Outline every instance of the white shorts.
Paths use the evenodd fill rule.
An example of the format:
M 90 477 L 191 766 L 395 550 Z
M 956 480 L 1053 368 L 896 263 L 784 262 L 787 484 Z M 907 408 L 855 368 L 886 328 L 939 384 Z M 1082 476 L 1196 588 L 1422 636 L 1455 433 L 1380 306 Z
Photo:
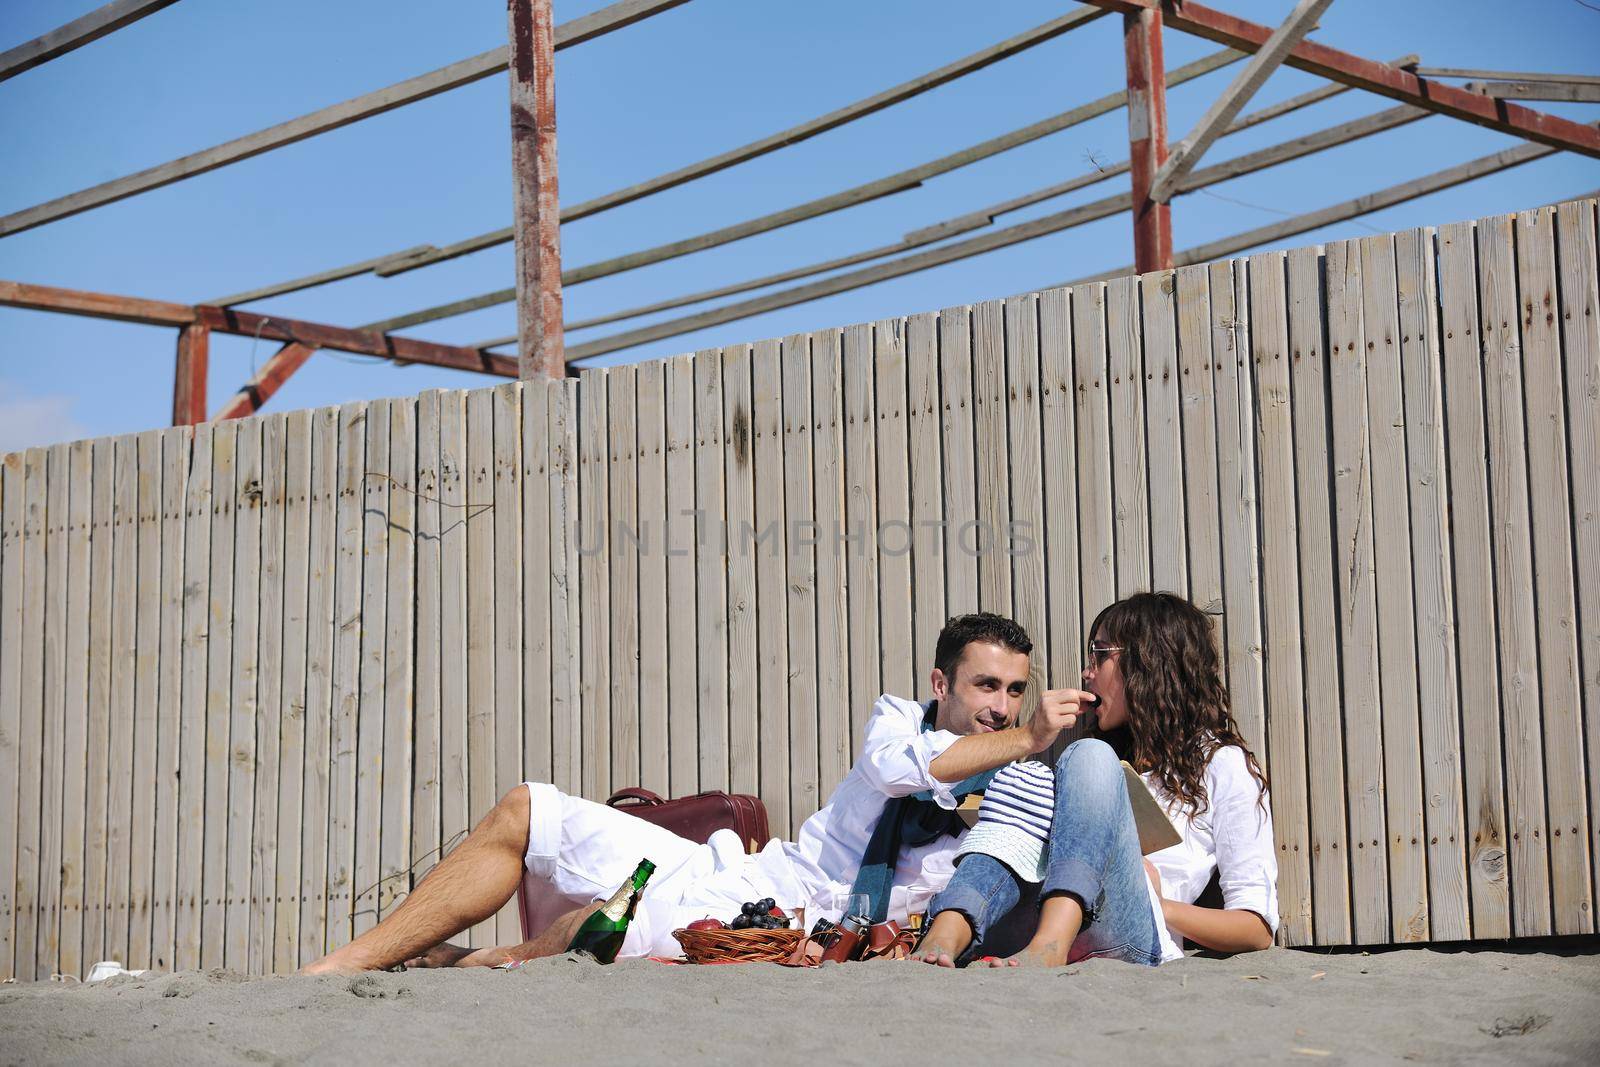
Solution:
M 807 894 L 790 871 L 780 843 L 774 842 L 761 854 L 747 855 L 738 836 L 728 829 L 715 832 L 707 844 L 697 844 L 649 822 L 607 806 L 566 795 L 551 784 L 528 782 L 530 814 L 528 845 L 523 864 L 544 891 L 528 895 L 534 931 L 542 930 L 561 914 L 609 896 L 631 876 L 640 859 L 649 859 L 657 866 L 626 934 L 621 957 L 679 956 L 683 950 L 671 933 L 697 918 L 710 917 L 728 921 L 738 914 L 742 903 L 770 896 L 784 909 L 807 904 Z

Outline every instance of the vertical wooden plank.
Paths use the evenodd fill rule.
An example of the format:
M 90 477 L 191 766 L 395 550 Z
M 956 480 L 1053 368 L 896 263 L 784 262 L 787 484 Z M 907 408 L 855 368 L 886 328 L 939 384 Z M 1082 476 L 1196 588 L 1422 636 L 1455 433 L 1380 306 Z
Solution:
M 696 690 L 699 715 L 699 789 L 726 788 L 730 781 L 729 754 L 729 645 L 727 592 L 730 560 L 727 550 L 726 504 L 724 495 L 726 437 L 723 420 L 722 356 L 718 350 L 698 352 L 693 360 L 695 436 L 694 538 L 696 567 Z
M 1293 413 L 1291 408 L 1288 330 L 1283 255 L 1265 252 L 1248 258 L 1251 313 L 1250 352 L 1258 408 L 1256 443 L 1260 460 L 1261 570 L 1263 601 L 1268 758 L 1271 767 L 1273 820 L 1278 857 L 1279 938 L 1288 945 L 1312 943 L 1312 905 L 1309 854 L 1301 626 L 1301 602 L 1298 569 L 1300 531 L 1297 526 Z
M 1005 403 L 1008 425 L 1006 456 L 1010 477 L 1010 521 L 999 540 L 999 549 L 1008 559 L 1011 571 L 1012 615 L 1033 637 L 1037 653 L 1032 667 L 1037 683 L 1029 686 L 1029 703 L 1048 685 L 1060 685 L 1053 678 L 1075 678 L 1071 664 L 1052 665 L 1047 656 L 1051 645 L 1046 597 L 1044 545 L 1045 529 L 1042 448 L 1041 379 L 1038 300 L 1030 294 L 1005 301 Z
M 788 540 L 785 528 L 785 473 L 781 347 L 775 339 L 755 344 L 752 359 L 752 437 L 755 533 L 750 547 L 755 566 L 755 610 L 757 646 L 760 650 L 754 713 L 757 723 L 761 793 L 773 825 L 785 836 L 791 831 L 791 803 L 789 770 L 790 728 L 787 593 Z
M 1582 704 L 1587 744 L 1590 835 L 1588 841 L 1594 878 L 1593 893 L 1600 899 L 1600 626 L 1593 621 L 1600 618 L 1600 296 L 1597 291 L 1595 200 L 1565 202 L 1557 207 L 1557 234 L 1561 335 L 1564 360 L 1569 443 L 1574 552 L 1577 568 L 1577 609 L 1580 622 L 1577 635 L 1582 673 Z
M 523 560 L 521 382 L 509 382 L 494 387 L 491 392 L 492 428 L 492 511 L 479 521 L 487 525 L 492 521 L 493 548 L 492 591 L 493 635 L 494 762 L 492 800 L 497 800 L 526 779 L 523 766 L 522 625 Z M 520 939 L 520 918 L 514 901 L 509 901 L 495 917 L 496 944 L 516 944 Z
M 1213 336 L 1207 268 L 1199 265 L 1182 268 L 1175 272 L 1178 362 L 1180 369 L 1180 417 L 1184 458 L 1183 478 L 1186 566 L 1190 599 L 1203 610 L 1215 614 L 1220 633 L 1222 602 L 1219 497 L 1217 464 L 1218 436 L 1213 368 Z M 1320 349 L 1321 323 L 1320 312 L 1316 321 Z
M 1287 256 L 1288 343 L 1292 353 L 1290 373 L 1293 419 L 1294 477 L 1297 491 L 1300 615 L 1298 624 L 1305 635 L 1325 635 L 1304 643 L 1305 740 L 1308 756 L 1309 843 L 1313 925 L 1316 945 L 1347 944 L 1351 941 L 1349 843 L 1346 821 L 1344 737 L 1337 642 L 1326 638 L 1339 633 L 1334 594 L 1334 527 L 1331 507 L 1328 372 L 1324 331 L 1325 307 L 1322 297 L 1321 257 L 1316 247 L 1290 251 Z
M 874 328 L 876 383 L 875 407 L 876 415 L 878 508 L 877 535 L 883 690 L 913 700 L 917 692 L 912 641 L 913 589 L 910 569 L 914 538 L 909 492 L 907 396 L 907 324 L 902 318 L 879 321 Z M 802 394 L 809 417 L 809 375 Z M 806 475 L 809 487 L 810 454 L 807 440 Z
M 1496 216 L 1477 222 L 1479 284 L 1495 578 L 1506 767 L 1513 931 L 1519 937 L 1552 933 L 1549 857 L 1546 833 L 1545 790 L 1533 570 L 1527 446 L 1518 301 L 1511 216 Z
M 279 800 L 282 771 L 282 745 L 291 720 L 285 698 L 284 604 L 286 596 L 287 431 L 287 415 L 273 414 L 261 419 L 259 628 L 258 635 L 258 693 L 255 738 L 256 763 L 249 887 L 249 935 L 248 968 L 254 974 L 274 971 L 275 925 L 278 915 Z
M 977 557 L 979 608 L 1008 616 L 1012 614 L 1011 560 L 1005 548 L 1011 519 L 1010 468 L 1007 443 L 1006 321 L 1003 302 L 994 300 L 976 304 L 973 314 L 973 419 L 974 423 L 977 519 L 973 548 Z
M 1392 938 L 1399 943 L 1428 938 L 1427 882 L 1422 805 L 1420 737 L 1406 460 L 1406 426 L 1399 351 L 1398 301 L 1392 236 L 1367 237 L 1361 241 L 1366 369 L 1378 625 L 1379 697 L 1383 739 L 1387 837 L 1389 856 Z
M 441 573 L 441 534 L 445 524 L 457 520 L 453 510 L 441 505 L 443 474 L 440 433 L 442 390 L 424 390 L 417 399 L 417 413 L 414 578 L 415 617 L 410 853 L 417 868 L 400 891 L 410 891 L 424 872 L 437 862 L 442 841 L 440 806 L 443 784 L 441 721 L 448 714 L 442 703 L 444 665 L 441 640 L 443 612 Z
M 1117 596 L 1122 597 L 1151 588 L 1148 463 L 1145 438 L 1146 426 L 1143 380 L 1143 356 L 1140 329 L 1140 296 L 1137 278 L 1126 276 L 1110 280 L 1106 286 L 1106 330 L 1110 383 L 1113 514 L 1116 552 Z
M 311 585 L 310 527 L 312 508 L 313 413 L 303 410 L 287 413 L 281 428 L 283 474 L 272 479 L 274 493 L 281 490 L 282 553 L 283 557 L 280 646 L 282 653 L 279 687 L 279 764 L 275 845 L 272 863 L 273 884 L 270 888 L 273 907 L 271 955 L 266 963 L 273 973 L 286 973 L 299 965 L 303 831 L 302 827 L 308 759 L 307 706 L 311 685 L 308 638 L 308 595 Z M 263 892 L 269 891 L 263 876 Z
M 1072 685 L 1078 681 L 1084 647 L 1079 558 L 1080 550 L 1077 490 L 1076 413 L 1072 347 L 1073 339 L 1071 296 L 1067 289 L 1051 289 L 1038 295 L 1041 394 L 1040 409 L 1044 510 L 1039 540 L 1044 554 L 1046 603 L 1048 607 L 1047 684 L 1051 686 Z
M 944 541 L 946 608 L 951 617 L 979 610 L 979 571 L 975 545 L 979 531 L 976 492 L 976 461 L 974 431 L 973 314 L 971 307 L 945 308 L 939 315 L 939 366 L 943 400 L 942 411 L 945 522 Z
M 667 643 L 668 695 L 669 788 L 672 796 L 690 796 L 699 790 L 699 749 L 701 744 L 697 677 L 698 634 L 703 621 L 698 616 L 695 549 L 696 527 L 695 360 L 680 356 L 665 363 L 665 511 L 663 552 L 666 557 L 667 583 L 665 606 L 670 625 L 665 625 Z
M 389 464 L 391 488 L 387 521 L 387 602 L 384 645 L 381 838 L 379 856 L 380 885 L 376 901 L 380 919 L 387 916 L 409 889 L 408 870 L 416 856 L 412 849 L 413 752 L 415 747 L 416 539 L 417 509 L 421 503 L 417 487 L 417 402 L 408 398 L 390 402 Z
M 758 711 L 751 699 L 758 686 L 756 598 L 756 537 L 753 475 L 754 435 L 750 345 L 725 347 L 722 357 L 725 451 L 726 528 L 728 539 L 728 670 L 730 787 L 736 792 L 756 793 L 758 786 Z
M 927 692 L 937 637 L 946 619 L 945 594 L 945 513 L 942 482 L 941 425 L 943 414 L 940 391 L 939 318 L 934 312 L 910 316 L 906 323 L 909 462 L 909 496 L 912 514 L 913 685 L 907 697 Z
M 609 699 L 611 688 L 609 493 L 610 440 L 607 395 L 609 370 L 585 370 L 578 381 L 581 406 L 578 435 L 578 535 L 580 577 L 582 672 L 580 682 L 580 704 L 585 714 L 582 737 L 582 792 L 585 797 L 603 801 L 611 792 L 611 728 Z
M 1491 549 L 1482 347 L 1478 310 L 1475 229 L 1470 222 L 1441 227 L 1439 234 L 1439 272 L 1446 430 L 1450 499 L 1450 538 L 1458 625 L 1457 648 L 1460 676 L 1463 763 L 1468 841 L 1467 861 L 1473 937 L 1481 938 L 1511 936 L 1497 638 L 1494 622 L 1494 581 Z
M 843 412 L 845 495 L 844 526 L 839 539 L 839 550 L 843 553 L 847 586 L 850 712 L 853 738 L 861 738 L 874 701 L 882 693 L 881 675 L 882 659 L 878 605 L 877 530 L 877 483 L 874 399 L 873 328 L 865 324 L 845 328 L 843 335 Z
M 481 496 L 469 495 L 465 391 L 449 391 L 439 394 L 439 475 L 440 529 L 438 537 L 440 564 L 440 663 L 456 665 L 440 672 L 440 764 L 439 777 L 441 854 L 448 851 L 448 844 L 470 828 L 473 811 L 469 803 L 468 738 L 472 709 L 468 702 L 467 657 L 467 547 L 469 520 L 481 510 Z
M 43 756 L 45 743 L 44 648 L 48 619 L 46 613 L 49 524 L 48 452 L 41 447 L 27 450 L 23 458 L 24 505 L 22 515 L 23 560 L 29 564 L 22 573 L 22 599 L 20 649 L 18 790 L 15 907 L 15 976 L 24 980 L 36 978 L 41 971 L 39 914 L 42 901 L 40 862 L 43 846 L 42 804 Z
M 668 731 L 667 593 L 665 448 L 666 388 L 663 362 L 651 360 L 638 364 L 636 381 L 637 461 L 637 528 L 639 532 L 637 600 L 638 605 L 640 754 L 639 784 L 658 793 L 668 794 L 670 757 Z
M 1387 852 L 1384 848 L 1383 738 L 1378 695 L 1379 670 L 1372 504 L 1372 464 L 1367 429 L 1369 422 L 1360 244 L 1353 242 L 1336 242 L 1327 246 L 1326 264 L 1331 405 L 1333 416 L 1333 456 L 1338 580 L 1350 829 L 1355 849 L 1350 853 L 1354 935 L 1357 944 L 1386 942 L 1390 936 Z
M 229 500 L 234 512 L 232 616 L 232 659 L 226 748 L 222 749 L 229 771 L 221 839 L 226 862 L 223 884 L 224 943 L 221 958 L 229 969 L 247 970 L 250 956 L 252 838 L 258 754 L 257 740 L 262 510 L 262 419 L 237 420 L 235 484 Z M 208 810 L 208 823 L 219 811 Z
M 328 899 L 329 843 L 332 808 L 332 731 L 335 640 L 340 626 L 336 615 L 340 440 L 344 419 L 340 409 L 326 408 L 312 412 L 307 429 L 309 454 L 306 606 L 305 621 L 307 640 L 304 703 L 305 756 L 303 760 L 299 916 L 295 956 L 301 965 L 323 954 L 328 947 L 329 914 Z
M 551 703 L 553 784 L 573 795 L 580 795 L 583 787 L 581 766 L 584 740 L 580 692 L 581 658 L 579 610 L 578 505 L 577 459 L 578 381 L 569 379 L 553 380 L 547 391 L 549 433 L 551 576 Z
M 495 474 L 493 389 L 484 388 L 465 391 L 466 424 L 464 478 L 467 506 L 464 510 L 466 552 L 465 556 L 466 772 L 468 791 L 467 826 L 476 824 L 496 803 L 497 769 L 495 754 L 497 711 L 495 700 Z M 500 944 L 496 918 L 490 918 L 472 928 L 469 941 L 474 948 Z
M 1105 287 L 1102 282 L 1074 287 L 1071 292 L 1074 404 L 1076 439 L 1082 622 L 1081 632 L 1085 643 L 1094 637 L 1089 628 L 1095 616 L 1116 598 L 1115 546 L 1111 478 L 1110 384 L 1106 360 Z
M 613 789 L 634 786 L 640 781 L 640 724 L 638 588 L 641 549 L 637 495 L 637 369 L 628 364 L 610 369 L 608 393 L 609 521 L 607 532 L 610 548 L 610 641 L 611 777 Z
M 1225 648 L 1233 710 L 1244 739 L 1258 758 L 1270 764 L 1265 725 L 1259 583 L 1257 484 L 1253 429 L 1257 412 L 1245 359 L 1249 350 L 1248 290 L 1240 277 L 1242 262 L 1209 265 L 1214 391 L 1217 414 L 1219 507 L 1222 515 L 1223 598 L 1226 641 Z
M 1139 281 L 1144 360 L 1144 396 L 1147 431 L 1152 588 L 1189 595 L 1184 532 L 1187 526 L 1184 508 L 1184 465 L 1176 323 L 1177 307 L 1177 273 L 1166 270 L 1142 276 Z
M 45 568 L 46 580 L 42 618 L 45 629 L 43 668 L 43 754 L 41 782 L 37 933 L 37 970 L 47 976 L 60 971 L 60 934 L 63 887 L 62 822 L 66 668 L 69 563 L 67 551 L 71 478 L 71 453 L 67 445 L 53 445 L 48 449 Z
M 147 885 L 151 852 L 147 843 L 135 860 L 133 843 L 136 835 L 145 843 L 154 796 L 154 709 L 145 721 L 137 722 L 136 694 L 139 611 L 143 595 L 154 596 L 160 583 L 152 582 L 146 591 L 140 584 L 139 541 L 146 524 L 140 508 L 142 435 L 120 438 L 115 445 L 115 491 L 112 516 L 113 563 L 110 602 L 110 775 L 108 796 L 107 907 L 106 952 L 118 960 L 129 961 L 134 957 L 134 885 Z M 147 934 L 137 952 L 148 955 Z M 4 863 L 4 846 L 0 842 L 0 864 Z M 0 960 L 9 954 L 0 950 Z
M 112 783 L 127 783 L 128 769 L 112 778 L 111 717 L 111 592 L 115 582 L 113 544 L 117 438 L 102 438 L 91 443 L 92 484 L 89 529 L 89 572 L 85 705 L 87 722 L 84 796 L 82 924 L 81 962 L 84 974 L 95 961 L 107 958 L 125 959 L 125 949 L 107 952 L 109 888 L 107 884 L 110 820 L 108 801 Z M 125 743 L 116 753 L 124 761 L 129 750 Z M 116 873 L 126 877 L 125 863 Z M 124 818 L 127 805 L 118 805 Z
M 233 695 L 234 561 L 238 483 L 238 422 L 217 423 L 212 434 L 212 485 L 208 616 L 204 638 L 207 662 L 204 725 L 205 772 L 200 965 L 207 968 L 226 966 L 230 800 L 231 758 L 231 715 Z
M 1462 940 L 1471 937 L 1463 834 L 1461 737 L 1458 731 L 1459 715 L 1455 604 L 1449 567 L 1450 549 L 1448 530 L 1450 503 L 1446 478 L 1437 276 L 1432 233 L 1413 230 L 1395 235 L 1401 360 L 1403 377 L 1420 710 L 1422 773 L 1428 887 L 1429 935 L 1433 940 Z
M 13 451 L 0 459 L 0 982 L 20 976 L 22 964 L 16 953 L 17 889 L 21 881 L 17 867 L 19 856 L 18 840 L 22 822 L 22 794 L 28 787 L 21 779 L 22 727 L 21 653 L 24 644 L 23 583 L 25 543 L 24 539 L 25 453 Z
M 812 334 L 812 372 L 811 409 L 814 499 L 819 541 L 816 557 L 817 629 L 819 795 L 826 802 L 851 765 L 857 739 L 852 729 L 849 664 L 847 573 L 843 537 L 846 531 L 842 333 L 831 328 Z
M 1576 632 L 1578 625 L 1568 471 L 1568 453 L 1556 264 L 1556 220 L 1553 206 L 1516 215 L 1516 252 L 1521 324 L 1532 529 L 1533 575 L 1546 794 L 1550 812 L 1548 844 L 1553 905 L 1552 924 L 1555 934 L 1591 933 L 1594 929 L 1590 879 L 1590 861 L 1579 658 Z
M 183 461 L 188 471 L 183 518 L 182 643 L 181 709 L 177 725 L 178 814 L 175 970 L 201 967 L 201 907 L 203 896 L 204 824 L 207 798 L 205 793 L 208 630 L 210 621 L 211 519 L 213 508 L 213 437 L 217 427 L 209 424 L 195 426 Z
M 519 449 L 523 503 L 522 528 L 523 583 L 521 600 L 523 645 L 521 660 L 523 703 L 523 775 L 529 781 L 553 782 L 551 702 L 554 678 L 551 645 L 553 629 L 566 624 L 564 615 L 558 620 L 552 610 L 552 586 L 555 576 L 565 573 L 559 540 L 552 542 L 551 499 L 552 490 L 550 397 L 553 389 L 552 380 L 536 380 L 522 383 L 522 435 Z
M 362 685 L 363 588 L 366 461 L 370 435 L 367 424 L 377 414 L 364 403 L 356 402 L 340 406 L 336 476 L 337 502 L 333 535 L 335 541 L 331 719 L 329 762 L 329 808 L 327 840 L 327 921 L 325 945 L 332 949 L 353 937 L 355 893 L 365 887 L 355 885 L 360 719 L 359 714 Z
M 150 898 L 151 940 L 149 963 L 156 968 L 176 969 L 179 843 L 182 813 L 179 774 L 185 740 L 182 721 L 186 652 L 185 607 L 188 594 L 185 577 L 191 564 L 187 555 L 186 536 L 190 459 L 195 431 L 178 429 L 161 432 L 156 439 L 161 473 L 159 487 L 158 618 L 154 629 L 158 634 L 153 680 L 141 672 L 141 701 L 147 693 L 156 706 L 155 830 Z M 141 635 L 153 632 L 141 627 Z
M 819 787 L 819 728 L 816 596 L 818 527 L 814 513 L 810 336 L 802 334 L 783 339 L 781 361 L 781 436 L 778 447 L 782 458 L 782 510 L 787 540 L 785 562 L 787 697 L 788 780 L 790 784 L 791 837 L 797 835 L 800 824 L 823 805 Z
M 381 891 L 380 854 L 383 830 L 384 737 L 389 526 L 392 497 L 398 495 L 390 474 L 391 404 L 386 399 L 368 403 L 365 424 L 365 457 L 357 474 L 361 504 L 360 520 L 361 560 L 359 643 L 359 697 L 356 710 L 354 840 L 351 904 L 353 934 L 358 936 L 378 923 Z
M 65 543 L 67 572 L 65 582 L 64 657 L 55 671 L 61 685 L 58 706 L 56 759 L 46 769 L 53 777 L 51 788 L 59 799 L 59 821 L 54 824 L 56 854 L 59 858 L 58 916 L 51 918 L 51 931 L 59 936 L 56 967 L 61 973 L 81 976 L 88 971 L 83 959 L 85 820 L 85 782 L 87 753 L 89 608 L 92 583 L 90 532 L 93 510 L 93 470 L 92 441 L 79 441 L 67 446 L 70 481 L 67 499 Z M 55 865 L 45 865 L 40 877 L 48 877 Z

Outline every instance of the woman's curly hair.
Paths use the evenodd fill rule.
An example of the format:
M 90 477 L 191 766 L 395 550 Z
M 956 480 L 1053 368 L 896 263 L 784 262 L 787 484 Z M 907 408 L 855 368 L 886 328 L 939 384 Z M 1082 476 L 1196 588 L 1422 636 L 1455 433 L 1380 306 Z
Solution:
M 1209 617 L 1185 598 L 1169 593 L 1139 593 L 1114 603 L 1100 612 L 1089 631 L 1092 638 L 1123 648 L 1119 662 L 1129 704 L 1126 737 L 1113 742 L 1139 772 L 1153 772 L 1167 794 L 1199 814 L 1210 806 L 1203 775 L 1213 753 L 1222 746 L 1236 745 L 1244 752 L 1247 768 L 1258 783 L 1264 800 L 1268 781 L 1242 737 L 1231 711 L 1229 696 Z

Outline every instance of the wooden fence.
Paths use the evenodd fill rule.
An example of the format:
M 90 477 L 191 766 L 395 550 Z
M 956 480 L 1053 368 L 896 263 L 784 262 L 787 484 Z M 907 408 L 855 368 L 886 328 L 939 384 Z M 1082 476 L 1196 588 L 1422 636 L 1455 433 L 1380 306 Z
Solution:
M 1117 595 L 1155 586 L 1218 609 L 1238 719 L 1272 777 L 1285 943 L 1376 943 L 1592 932 L 1600 795 L 1600 324 L 1596 320 L 1596 201 L 1589 202 L 1124 279 L 533 383 L 365 403 L 36 449 L 4 457 L 0 494 L 0 970 L 26 979 L 118 957 L 133 967 L 287 970 L 372 925 L 502 792 L 529 776 L 596 799 L 625 784 L 678 794 L 714 787 L 761 793 L 779 831 L 804 821 L 846 771 L 866 713 L 879 691 L 923 695 L 935 635 L 945 616 L 982 607 L 1013 614 L 1036 635 L 1039 680 L 1066 684 L 1079 670 L 1086 620 Z M 472 933 L 478 943 L 514 937 L 509 911 Z

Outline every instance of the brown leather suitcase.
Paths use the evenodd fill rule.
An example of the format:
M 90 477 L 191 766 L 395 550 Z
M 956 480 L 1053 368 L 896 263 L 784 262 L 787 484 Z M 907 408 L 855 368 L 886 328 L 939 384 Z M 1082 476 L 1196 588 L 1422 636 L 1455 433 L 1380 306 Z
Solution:
M 759 851 L 771 838 L 767 814 L 761 799 L 751 795 L 709 791 L 682 798 L 664 799 L 654 792 L 640 788 L 617 790 L 606 802 L 609 806 L 660 826 L 688 840 L 703 844 L 718 829 L 730 829 L 737 834 L 748 852 Z M 528 881 L 532 876 L 526 872 L 517 892 L 523 940 L 531 939 L 534 934 L 528 896 Z

